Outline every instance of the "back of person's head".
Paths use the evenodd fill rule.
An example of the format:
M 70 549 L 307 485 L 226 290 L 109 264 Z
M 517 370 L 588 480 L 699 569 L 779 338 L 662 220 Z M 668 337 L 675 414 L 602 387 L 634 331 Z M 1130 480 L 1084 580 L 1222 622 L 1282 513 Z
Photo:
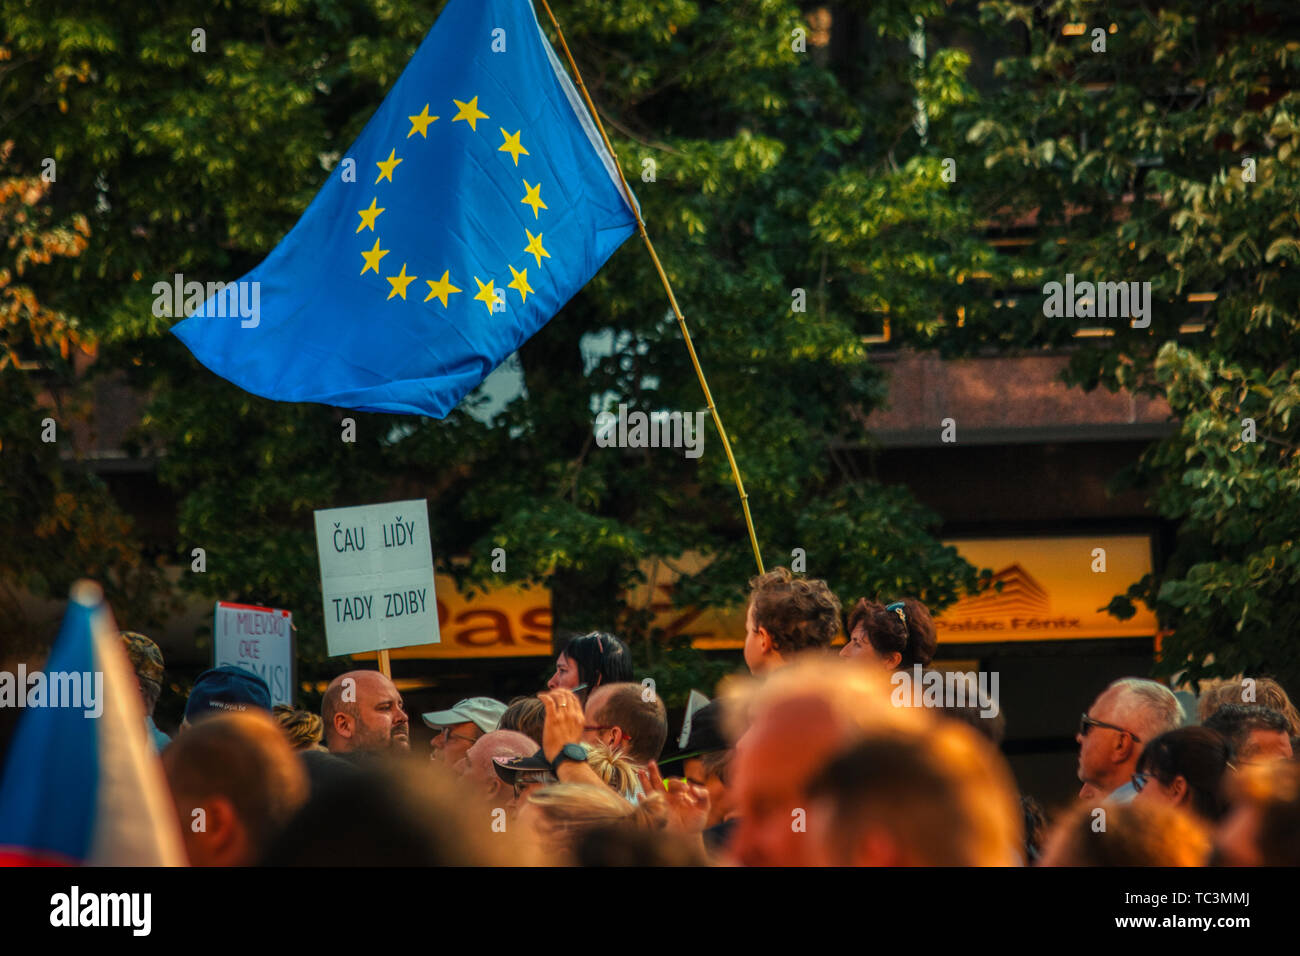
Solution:
M 305 710 L 295 708 L 288 705 L 275 705 L 272 710 L 273 715 L 279 724 L 291 746 L 295 750 L 317 749 L 322 751 L 323 722 L 320 716 Z
M 1092 807 L 1085 804 L 1072 808 L 1053 828 L 1049 834 L 1041 866 L 1117 867 L 1148 866 L 1191 867 L 1205 865 L 1211 844 L 1209 829 L 1192 815 L 1166 804 L 1133 802 Z
M 586 683 L 589 688 L 610 683 L 631 681 L 633 677 L 632 655 L 626 644 L 614 635 L 604 632 L 594 632 L 572 638 L 560 653 L 574 662 L 578 669 L 580 683 Z
M 898 669 L 910 669 L 916 664 L 926 665 L 932 661 L 937 648 L 936 629 L 928 608 L 920 602 L 910 598 L 887 605 L 862 598 L 855 606 L 849 617 L 847 631 L 850 639 L 860 627 L 878 656 L 886 658 L 895 653 L 899 654 Z
M 537 696 L 521 696 L 512 700 L 500 719 L 498 730 L 516 731 L 529 737 L 540 747 L 543 743 L 543 734 L 546 712 L 544 703 Z
M 662 831 L 668 822 L 667 806 L 661 794 L 650 794 L 635 805 L 608 788 L 585 784 L 556 783 L 531 792 L 524 800 L 528 810 L 520 810 L 534 815 L 534 828 L 549 862 L 559 863 L 570 862 L 579 839 L 592 830 L 621 823 L 655 831 Z
M 161 684 L 164 674 L 164 662 L 160 647 L 150 638 L 137 632 L 121 631 L 120 635 L 137 679 L 147 715 L 152 716 L 161 693 Z
M 580 867 L 671 867 L 708 865 L 707 858 L 700 848 L 682 835 L 669 830 L 650 829 L 628 819 L 616 823 L 592 828 L 580 835 L 573 844 L 573 861 Z
M 1138 773 L 1151 773 L 1166 787 L 1171 787 L 1180 776 L 1185 781 L 1190 809 L 1207 821 L 1218 821 L 1227 809 L 1223 791 L 1223 778 L 1230 765 L 1231 749 L 1227 740 L 1213 729 L 1195 726 L 1182 728 L 1162 734 L 1145 745 L 1137 767 Z
M 1138 736 L 1142 745 L 1162 734 L 1180 727 L 1183 721 L 1183 711 L 1176 697 L 1168 687 L 1153 680 L 1129 677 L 1111 682 L 1107 690 L 1115 694 L 1115 708 L 1113 721 Z
M 1198 703 L 1198 718 L 1203 725 L 1210 717 L 1225 705 L 1236 704 L 1259 704 L 1281 713 L 1286 719 L 1291 737 L 1300 736 L 1300 714 L 1282 686 L 1276 680 L 1266 677 L 1248 678 L 1240 676 L 1223 679 L 1212 679 L 1202 682 Z
M 768 672 L 761 680 L 724 682 L 723 693 L 736 698 L 723 714 L 730 738 L 736 740 L 733 770 L 727 791 L 737 821 L 728 841 L 728 856 L 743 865 L 816 866 L 819 843 L 791 827 L 794 809 L 808 807 L 807 785 L 829 761 L 860 737 L 932 725 L 935 719 L 925 708 L 892 706 L 887 673 L 881 668 L 820 657 L 810 657 Z
M 841 603 L 824 580 L 797 578 L 786 567 L 777 567 L 750 580 L 750 602 L 755 630 L 762 628 L 771 636 L 773 649 L 785 656 L 812 649 L 828 648 L 840 629 Z
M 831 865 L 988 866 L 1015 864 L 1023 851 L 1022 810 L 1009 770 L 992 745 L 967 725 L 944 720 L 929 728 L 907 732 L 885 727 L 857 741 L 825 765 L 808 786 L 810 800 L 819 806 L 822 822 L 815 836 Z
M 1252 731 L 1260 730 L 1289 735 L 1289 724 L 1283 714 L 1261 704 L 1225 704 L 1213 712 L 1203 725 L 1220 733 L 1228 742 L 1231 747 L 1234 761 L 1249 762 L 1255 757 L 1250 744 Z
M 269 715 L 272 707 L 270 691 L 264 679 L 251 671 L 232 665 L 220 665 L 202 672 L 196 679 L 187 698 L 182 726 L 186 727 L 209 715 L 230 712 L 261 712 Z
M 192 865 L 246 865 L 256 861 L 272 838 L 282 829 L 307 798 L 308 788 L 306 773 L 277 724 L 267 713 L 251 711 L 219 714 L 201 718 L 162 752 L 162 760 Z
M 613 749 L 602 743 L 586 746 L 588 756 L 587 765 L 614 791 L 625 796 L 634 793 L 638 785 L 637 771 L 639 766 L 628 754 L 619 749 Z
M 263 860 L 266 865 L 324 867 L 528 865 L 535 862 L 523 843 L 516 841 L 513 828 L 494 831 L 495 818 L 484 816 L 488 811 L 475 797 L 470 786 L 449 772 L 418 758 L 382 755 L 319 789 L 271 845 Z
M 667 711 L 658 695 L 648 688 L 638 684 L 624 682 L 605 686 L 591 698 L 587 716 L 594 722 L 611 727 L 619 727 L 631 741 L 626 750 L 627 755 L 636 763 L 644 765 L 660 756 L 668 734 Z
M 729 704 L 723 714 L 723 727 L 728 738 L 737 742 L 760 714 L 779 711 L 791 704 L 806 700 L 816 701 L 827 711 L 842 736 L 851 730 L 857 733 L 874 729 L 882 723 L 891 726 L 914 726 L 917 721 L 927 721 L 932 717 L 922 708 L 893 706 L 888 676 L 877 669 L 855 665 L 851 662 L 847 665 L 813 657 L 802 660 L 793 665 L 775 670 L 761 680 L 731 679 L 724 681 L 721 692 Z
M 1220 827 L 1218 839 L 1221 862 L 1235 865 L 1300 866 L 1300 764 L 1290 761 L 1277 761 L 1243 767 L 1228 783 L 1232 808 Z

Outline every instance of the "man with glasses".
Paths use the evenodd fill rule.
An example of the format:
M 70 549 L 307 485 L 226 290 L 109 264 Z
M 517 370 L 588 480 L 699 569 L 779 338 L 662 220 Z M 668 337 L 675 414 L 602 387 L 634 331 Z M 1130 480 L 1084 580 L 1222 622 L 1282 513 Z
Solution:
M 1089 794 L 1099 794 L 1109 802 L 1124 803 L 1131 801 L 1135 793 L 1131 781 L 1146 741 L 1182 725 L 1182 710 L 1176 698 L 1168 688 L 1154 681 L 1135 678 L 1123 678 L 1112 683 L 1097 698 L 1090 709 L 1081 716 L 1076 739 L 1080 746 L 1078 777 L 1082 784 L 1079 796 L 1085 800 Z
M 431 760 L 444 762 L 448 768 L 454 768 L 479 738 L 496 730 L 502 715 L 507 708 L 506 704 L 488 697 L 476 697 L 460 701 L 449 710 L 426 713 L 421 716 L 425 724 L 435 731 L 431 746 Z

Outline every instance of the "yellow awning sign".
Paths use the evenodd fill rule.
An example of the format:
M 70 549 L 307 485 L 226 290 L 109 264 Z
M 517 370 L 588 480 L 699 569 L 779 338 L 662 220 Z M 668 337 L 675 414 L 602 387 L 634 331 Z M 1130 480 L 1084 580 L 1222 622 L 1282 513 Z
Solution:
M 1002 588 L 964 597 L 935 618 L 940 645 L 1116 637 L 1149 637 L 1157 631 L 1154 614 L 1139 602 L 1135 617 L 1121 622 L 1101 609 L 1152 570 L 1151 545 L 1148 535 L 1070 536 L 945 540 L 976 568 L 991 568 Z M 549 590 L 541 587 L 503 586 L 469 598 L 457 591 L 449 574 L 436 576 L 438 619 L 442 643 L 392 649 L 393 658 L 457 659 L 495 657 L 550 657 L 552 618 Z M 740 649 L 744 644 L 746 607 L 699 609 L 672 607 L 671 593 L 679 572 L 647 561 L 645 583 L 627 594 L 632 607 L 652 611 L 652 627 L 668 637 L 688 635 L 694 647 L 706 650 Z M 673 566 L 688 574 L 702 567 L 705 559 L 689 554 Z
M 550 656 L 552 620 L 549 590 L 540 587 L 506 586 L 495 588 L 485 594 L 477 591 L 471 599 L 457 590 L 450 575 L 439 574 L 435 579 L 440 642 L 391 649 L 390 658 L 453 659 L 499 657 Z M 369 659 L 375 655 L 354 655 L 355 659 Z
M 990 589 L 963 598 L 936 617 L 939 644 L 1116 637 L 1142 637 L 1155 635 L 1156 616 L 1142 604 L 1136 604 L 1138 614 L 1124 622 L 1115 618 L 1103 610 L 1117 596 L 1152 570 L 1150 540 L 1148 535 L 1077 536 L 1073 537 L 975 539 L 946 541 L 976 568 L 991 568 L 1002 590 Z

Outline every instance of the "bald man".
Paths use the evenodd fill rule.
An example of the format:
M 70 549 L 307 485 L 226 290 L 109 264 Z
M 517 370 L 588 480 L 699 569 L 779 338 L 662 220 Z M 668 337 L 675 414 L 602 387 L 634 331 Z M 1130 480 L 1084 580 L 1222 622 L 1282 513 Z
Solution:
M 246 866 L 256 864 L 271 841 L 305 802 L 308 792 L 307 775 L 276 722 L 267 713 L 253 710 L 203 717 L 165 749 L 161 759 L 177 813 L 189 861 L 194 866 Z
M 455 767 L 491 805 L 504 806 L 512 802 L 514 797 L 511 787 L 506 784 L 497 773 L 494 764 L 494 758 L 530 757 L 537 751 L 537 744 L 530 738 L 520 732 L 499 730 L 485 734 L 470 746 L 464 758 Z
M 322 702 L 322 717 L 324 728 L 324 741 L 330 753 L 351 756 L 409 750 L 409 719 L 403 708 L 402 698 L 392 681 L 377 671 L 357 670 L 337 676 L 328 686 Z

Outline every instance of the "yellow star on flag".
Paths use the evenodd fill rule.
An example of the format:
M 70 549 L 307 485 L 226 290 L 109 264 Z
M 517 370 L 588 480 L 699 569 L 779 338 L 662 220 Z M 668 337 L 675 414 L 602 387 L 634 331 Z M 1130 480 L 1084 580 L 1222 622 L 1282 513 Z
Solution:
M 550 254 L 542 245 L 543 234 L 533 235 L 529 230 L 525 229 L 529 242 L 525 251 L 534 255 L 539 268 L 543 257 L 550 258 Z
M 421 113 L 417 115 L 407 116 L 413 125 L 407 137 L 408 139 L 418 131 L 422 137 L 427 139 L 427 129 L 430 124 L 438 119 L 438 116 L 430 116 L 428 112 L 430 105 L 426 103 Z
M 406 264 L 404 262 L 399 276 L 389 277 L 385 277 L 388 282 L 393 286 L 387 298 L 390 299 L 399 294 L 405 301 L 407 286 L 418 277 L 406 275 Z
M 425 280 L 430 289 L 429 295 L 425 297 L 426 302 L 436 297 L 440 300 L 443 306 L 447 307 L 449 294 L 458 293 L 462 291 L 450 283 L 448 269 L 440 280 Z
M 494 286 L 494 280 L 491 279 L 485 284 L 474 275 L 474 281 L 479 285 L 479 292 L 474 297 L 476 300 L 483 301 L 491 314 L 496 300 Z
M 380 250 L 380 239 L 377 237 L 373 248 L 368 252 L 363 251 L 362 254 L 366 263 L 360 275 L 364 275 L 368 270 L 373 269 L 378 274 L 378 265 L 383 256 L 388 254 L 389 250 Z
M 476 120 L 489 118 L 487 114 L 480 111 L 477 104 L 477 95 L 467 103 L 453 99 L 458 109 L 457 115 L 453 118 L 453 122 L 460 120 L 468 121 L 472 130 L 476 130 Z
M 385 211 L 385 207 L 377 208 L 377 198 L 372 198 L 372 202 L 368 210 L 359 210 L 358 212 L 361 217 L 361 222 L 355 231 L 358 233 L 364 228 L 369 228 L 373 233 L 375 226 L 375 221 L 378 215 Z
M 523 182 L 527 190 L 527 195 L 521 201 L 521 203 L 528 204 L 533 208 L 535 219 L 539 216 L 538 208 L 548 208 L 544 202 L 540 199 L 540 190 L 541 186 L 540 181 L 535 187 L 531 186 L 524 179 Z
M 526 302 L 527 293 L 535 290 L 528 284 L 526 268 L 521 271 L 515 270 L 513 266 L 508 264 L 508 267 L 514 276 L 514 278 L 507 286 L 514 288 L 520 293 L 522 302 Z
M 382 180 L 386 178 L 391 183 L 393 182 L 392 177 L 392 173 L 396 166 L 402 162 L 402 159 L 395 159 L 395 149 L 390 151 L 390 157 L 385 161 L 376 162 L 381 171 L 375 182 L 377 184 Z
M 497 150 L 508 152 L 512 155 L 516 168 L 518 165 L 518 159 L 520 154 L 525 155 L 530 155 L 520 142 L 521 130 L 512 135 L 508 134 L 504 128 L 499 128 L 505 141 Z

